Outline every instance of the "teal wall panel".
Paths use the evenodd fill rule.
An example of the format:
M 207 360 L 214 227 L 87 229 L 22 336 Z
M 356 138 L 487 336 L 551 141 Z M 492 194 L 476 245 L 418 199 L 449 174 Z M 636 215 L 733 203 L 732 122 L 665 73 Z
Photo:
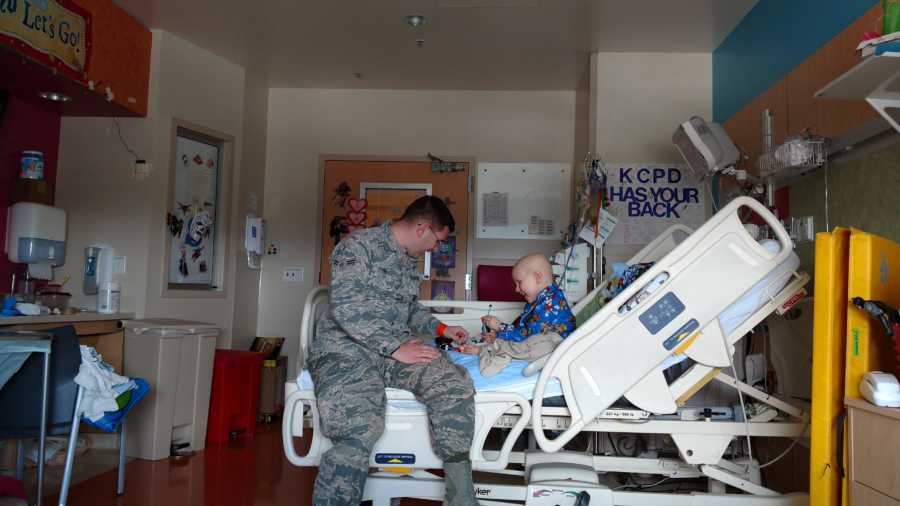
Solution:
M 874 6 L 878 4 L 878 0 L 760 0 L 713 53 L 713 115 L 716 122 L 722 123 L 785 76 L 808 57 Z

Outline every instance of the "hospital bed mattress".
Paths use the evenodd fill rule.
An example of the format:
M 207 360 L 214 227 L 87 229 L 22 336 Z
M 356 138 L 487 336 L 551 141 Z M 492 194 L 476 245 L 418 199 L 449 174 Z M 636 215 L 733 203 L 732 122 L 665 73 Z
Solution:
M 767 302 L 791 280 L 790 274 L 799 267 L 800 259 L 793 253 L 720 315 L 719 322 L 725 335 L 730 334 Z M 521 374 L 529 362 L 518 360 L 514 360 L 498 374 L 487 379 L 480 374 L 477 356 L 448 351 L 447 353 L 452 360 L 466 369 L 473 380 L 476 391 L 506 392 L 519 394 L 530 401 L 533 397 L 538 375 L 527 377 Z M 390 407 L 407 410 L 425 408 L 419 401 L 393 399 L 388 401 Z M 553 379 L 546 386 L 544 397 L 548 398 L 562 395 L 562 389 L 558 379 Z M 308 371 L 304 369 L 298 376 L 297 382 L 300 389 L 313 390 L 313 381 Z M 677 355 L 668 358 L 660 367 L 665 369 L 684 360 L 685 356 Z M 774 254 L 779 251 L 778 241 L 767 240 L 760 243 Z

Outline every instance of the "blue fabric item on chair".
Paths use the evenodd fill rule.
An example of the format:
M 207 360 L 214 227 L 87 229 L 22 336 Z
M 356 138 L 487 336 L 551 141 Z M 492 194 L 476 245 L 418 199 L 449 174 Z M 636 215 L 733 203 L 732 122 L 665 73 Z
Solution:
M 83 416 L 81 422 L 98 429 L 107 432 L 116 432 L 120 424 L 127 414 L 145 395 L 150 388 L 149 384 L 146 380 L 139 378 L 132 378 L 136 385 L 136 388 L 132 390 L 132 394 L 128 402 L 119 410 L 112 412 L 108 412 L 100 419 L 96 421 L 92 421 Z

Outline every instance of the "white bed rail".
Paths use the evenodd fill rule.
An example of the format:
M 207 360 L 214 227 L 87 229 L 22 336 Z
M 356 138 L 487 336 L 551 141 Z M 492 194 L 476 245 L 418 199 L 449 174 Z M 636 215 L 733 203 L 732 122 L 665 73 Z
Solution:
M 515 393 L 499 392 L 485 392 L 476 394 L 477 406 L 473 441 L 469 456 L 475 470 L 499 471 L 507 468 L 514 444 L 530 422 L 531 405 L 527 399 Z M 285 454 L 289 462 L 297 466 L 313 467 L 318 465 L 322 454 L 331 447 L 331 441 L 320 432 L 320 418 L 313 390 L 298 389 L 289 393 L 285 401 L 282 440 Z M 423 410 L 394 409 L 388 406 L 389 414 L 383 436 L 376 444 L 372 453 L 410 453 L 410 448 L 415 448 L 416 462 L 405 467 L 412 469 L 434 469 L 442 467 L 441 461 L 429 450 L 427 413 Z M 497 425 L 502 416 L 506 421 L 512 416 L 515 420 L 506 436 L 499 451 L 484 449 L 490 430 Z M 415 399 L 410 392 L 390 390 L 386 394 L 389 400 L 411 401 Z M 298 454 L 293 438 L 309 439 L 309 447 L 305 454 Z M 372 467 L 386 467 L 382 463 L 372 462 Z M 410 444 L 405 446 L 397 442 Z
M 684 225 L 677 224 L 671 226 L 664 231 L 652 241 L 632 256 L 625 264 L 631 265 L 639 263 L 654 262 L 660 260 L 664 257 L 695 231 Z M 572 308 L 573 314 L 577 314 L 593 300 L 597 294 L 605 286 L 599 283 L 591 292 L 576 303 Z
M 489 314 L 498 318 L 502 321 L 511 322 L 521 314 L 525 302 L 470 301 L 455 301 L 421 300 L 421 304 L 426 307 L 452 310 L 452 313 L 438 313 L 434 315 L 447 325 L 458 325 L 464 327 L 469 332 L 470 336 L 476 335 L 482 331 L 480 317 Z
M 674 412 L 676 405 L 658 365 L 670 354 L 683 352 L 699 363 L 715 367 L 729 365 L 732 349 L 728 349 L 717 319 L 718 315 L 790 255 L 793 245 L 787 233 L 775 217 L 760 202 L 743 197 L 734 200 L 627 288 L 558 346 L 543 369 L 537 383 L 532 412 L 532 425 L 540 428 L 544 392 L 550 379 L 559 378 L 572 419 L 571 425 L 552 441 L 541 430 L 532 431 L 542 451 L 557 452 L 600 413 L 625 394 L 642 409 L 657 413 Z M 773 254 L 757 243 L 745 230 L 739 218 L 739 210 L 749 208 L 762 217 L 774 232 L 780 244 L 780 252 Z M 666 273 L 669 277 L 654 291 L 642 300 L 636 297 L 651 282 Z M 661 311 L 662 326 L 653 331 L 643 318 L 658 318 L 651 311 Z M 663 340 L 676 339 L 677 347 L 664 346 Z M 623 301 L 635 301 L 622 313 Z
M 297 367 L 298 372 L 305 367 L 305 360 L 308 355 L 307 351 L 311 339 L 311 335 L 315 327 L 315 320 L 318 315 L 317 307 L 320 304 L 328 302 L 328 286 L 320 285 L 315 287 L 308 293 L 304 303 L 303 311 L 301 317 L 300 337 Z
M 314 392 L 309 390 L 295 390 L 289 394 L 285 400 L 282 424 L 282 441 L 285 455 L 289 462 L 296 466 L 312 467 L 318 465 L 319 459 L 324 450 L 325 439 L 318 433 L 319 417 Z M 307 410 L 311 417 L 311 426 L 308 431 L 311 439 L 310 447 L 305 455 L 299 455 L 294 445 L 294 437 L 303 437 L 307 431 L 304 422 Z

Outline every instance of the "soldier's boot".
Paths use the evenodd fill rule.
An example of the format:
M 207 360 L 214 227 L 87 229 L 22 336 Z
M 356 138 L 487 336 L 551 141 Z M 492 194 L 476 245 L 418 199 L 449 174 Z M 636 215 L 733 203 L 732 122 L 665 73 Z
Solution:
M 445 490 L 444 506 L 474 506 L 478 504 L 474 491 L 474 486 L 472 478 L 472 467 L 467 455 L 465 455 L 465 460 L 454 462 L 444 462 Z

